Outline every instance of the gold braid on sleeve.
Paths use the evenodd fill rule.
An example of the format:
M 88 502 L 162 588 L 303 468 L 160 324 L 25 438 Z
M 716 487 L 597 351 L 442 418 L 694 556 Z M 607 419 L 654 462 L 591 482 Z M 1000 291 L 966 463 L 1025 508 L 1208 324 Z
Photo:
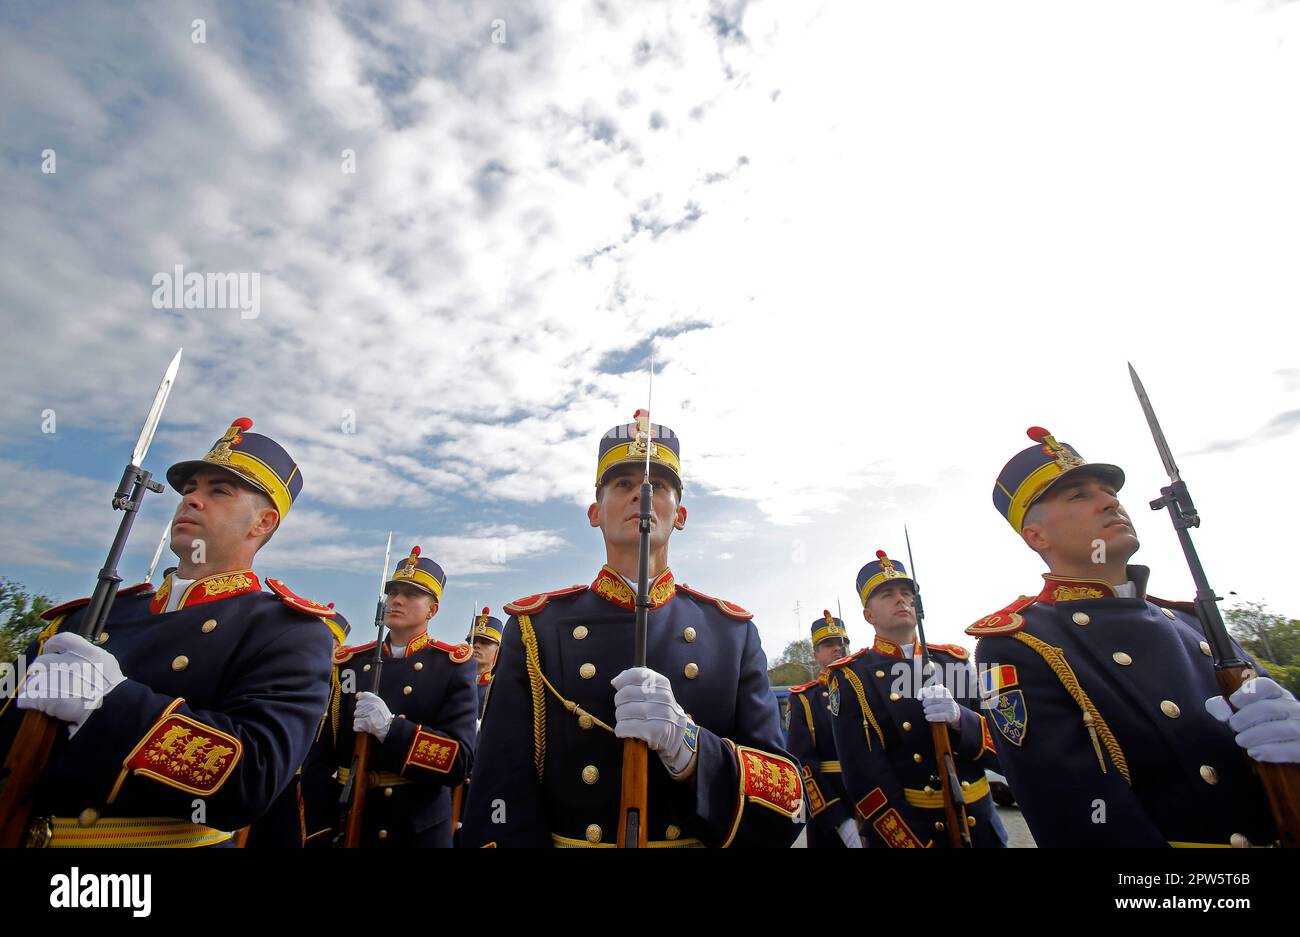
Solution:
M 1056 675 L 1065 689 L 1082 711 L 1084 724 L 1093 742 L 1102 772 L 1106 774 L 1106 766 L 1098 742 L 1104 746 L 1112 762 L 1126 781 L 1131 784 L 1131 779 L 1125 756 L 1111 729 L 1093 702 L 1082 688 L 1077 678 L 1060 649 L 1051 646 L 1039 639 L 1022 631 L 1014 633 L 1012 637 L 1026 645 L 1040 655 Z
M 810 703 L 802 693 L 795 694 L 802 704 L 806 718 L 806 722 L 808 726 L 813 743 L 815 744 L 816 740 L 814 721 Z
M 863 715 L 863 727 L 869 751 L 871 748 L 870 733 L 869 729 L 874 728 L 882 747 L 885 748 L 885 741 L 881 730 L 868 703 L 862 683 L 850 667 L 845 666 L 842 672 L 853 688 L 859 702 Z

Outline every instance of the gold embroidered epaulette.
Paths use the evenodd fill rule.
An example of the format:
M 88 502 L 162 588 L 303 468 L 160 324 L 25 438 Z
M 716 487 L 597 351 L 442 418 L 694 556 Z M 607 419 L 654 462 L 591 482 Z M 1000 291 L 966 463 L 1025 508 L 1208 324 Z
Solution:
M 278 596 L 289 607 L 314 617 L 331 618 L 337 613 L 332 605 L 323 605 L 296 595 L 281 580 L 267 577 L 265 582 L 272 592 Z
M 954 657 L 959 660 L 964 661 L 968 659 L 970 655 L 969 651 L 960 645 L 952 644 L 929 644 L 928 647 L 931 651 L 942 651 Z
M 41 613 L 39 617 L 47 622 L 67 614 L 90 603 L 91 597 L 87 596 L 64 603 L 50 608 Z M 146 582 L 142 582 L 119 590 L 116 595 L 120 597 L 144 593 L 152 593 L 154 589 L 153 584 Z
M 842 668 L 866 653 L 869 648 L 862 648 L 857 652 L 829 663 L 828 668 Z
M 339 664 L 344 663 L 357 654 L 366 651 L 374 649 L 376 641 L 372 641 L 365 644 L 347 647 L 337 647 L 334 654 L 334 663 Z
M 1036 598 L 1022 595 L 1015 601 L 996 613 L 986 616 L 965 629 L 965 633 L 977 637 L 981 637 L 1014 633 L 1024 627 L 1025 621 L 1020 613 L 1035 603 Z
M 799 693 L 818 685 L 819 681 L 815 679 L 806 683 L 796 686 L 789 687 L 789 693 Z
M 464 663 L 472 657 L 472 650 L 470 646 L 464 643 L 455 645 L 450 644 L 437 640 L 431 640 L 429 645 L 447 653 L 453 663 L 459 664 Z
M 697 599 L 714 603 L 722 612 L 732 618 L 739 620 L 749 620 L 753 618 L 752 613 L 737 605 L 722 599 L 711 596 L 694 589 L 683 583 L 679 583 L 676 588 Z
M 577 594 L 588 590 L 588 585 L 581 584 L 562 589 L 528 596 L 515 601 L 504 606 L 504 610 L 511 615 L 527 614 L 532 615 L 542 610 L 552 598 L 562 597 Z

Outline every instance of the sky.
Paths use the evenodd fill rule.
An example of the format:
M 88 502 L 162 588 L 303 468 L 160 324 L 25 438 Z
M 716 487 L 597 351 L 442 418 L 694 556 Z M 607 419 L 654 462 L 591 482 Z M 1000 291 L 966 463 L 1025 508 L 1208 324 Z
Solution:
M 171 462 L 201 456 L 235 417 L 248 416 L 299 461 L 305 490 L 255 567 L 314 600 L 335 602 L 368 640 L 387 530 L 397 558 L 415 543 L 449 573 L 434 636 L 460 641 L 474 609 L 593 579 L 605 554 L 587 519 L 599 437 L 645 403 L 649 354 L 656 360 L 652 415 L 680 435 L 689 519 L 669 548 L 676 578 L 752 610 L 770 658 L 841 606 L 855 647 L 868 638 L 853 584 L 858 568 L 882 548 L 903 559 L 903 524 L 910 530 L 931 641 L 971 643 L 963 627 L 1040 586 L 1041 565 L 991 505 L 993 479 L 1040 424 L 1093 460 L 1121 464 L 1154 595 L 1189 599 L 1193 588 L 1169 521 L 1144 507 L 1167 481 L 1124 367 L 1139 369 L 1204 521 L 1194 540 L 1219 595 L 1300 617 L 1300 583 L 1292 570 L 1297 512 L 1287 488 L 1300 455 L 1299 174 L 1300 4 L 1251 0 L 1032 2 L 610 2 L 374 3 L 7 4 L 0 8 L 0 426 L 0 574 L 62 600 L 90 593 L 118 519 L 108 503 L 168 360 L 183 345 L 185 360 L 145 467 L 161 476 Z M 156 275 L 257 273 L 258 308 L 157 308 Z M 178 496 L 149 495 L 120 568 L 126 582 L 141 579 Z

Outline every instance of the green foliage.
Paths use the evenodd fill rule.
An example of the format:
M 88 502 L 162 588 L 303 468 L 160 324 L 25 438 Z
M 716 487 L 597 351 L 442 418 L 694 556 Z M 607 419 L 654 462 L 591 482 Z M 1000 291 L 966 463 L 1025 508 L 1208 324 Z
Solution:
M 22 585 L 0 576 L 0 661 L 13 661 L 44 627 L 45 622 L 40 619 L 40 614 L 54 604 L 49 597 L 42 595 L 30 596 Z
M 1269 611 L 1263 603 L 1248 602 L 1228 610 L 1224 617 L 1230 633 L 1270 674 L 1278 682 L 1300 696 L 1300 621 Z

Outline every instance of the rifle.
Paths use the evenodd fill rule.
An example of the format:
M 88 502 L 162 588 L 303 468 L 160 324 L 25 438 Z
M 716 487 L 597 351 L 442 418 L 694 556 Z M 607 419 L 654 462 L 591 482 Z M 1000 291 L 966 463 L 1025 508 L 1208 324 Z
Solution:
M 350 772 L 340 796 L 340 822 L 334 845 L 343 848 L 359 848 L 361 844 L 363 814 L 368 787 L 366 780 L 371 753 L 372 736 L 366 732 L 356 732 Z M 386 605 L 392 535 L 390 530 L 381 577 L 375 619 L 377 639 L 371 663 L 371 691 L 379 695 Z
M 650 367 L 650 390 L 647 397 L 647 409 L 635 411 L 636 435 L 645 449 L 645 470 L 639 498 L 639 533 L 638 584 L 635 611 L 633 667 L 646 667 L 647 641 L 650 535 L 650 524 L 653 493 L 650 474 L 650 462 L 653 449 L 650 407 L 653 378 L 653 358 Z M 642 739 L 624 739 L 620 800 L 620 818 L 616 844 L 620 848 L 640 848 L 646 842 L 648 833 L 647 805 L 648 801 L 648 746 Z
M 1151 510 L 1168 509 L 1196 589 L 1194 607 L 1210 648 L 1218 685 L 1223 696 L 1227 698 L 1256 674 L 1247 661 L 1237 657 L 1217 604 L 1220 599 L 1212 589 L 1190 536 L 1190 528 L 1199 526 L 1201 520 L 1179 471 L 1141 380 L 1130 362 L 1128 366 L 1131 379 L 1171 484 L 1160 489 L 1161 497 L 1150 502 Z M 1264 786 L 1282 847 L 1300 848 L 1300 765 L 1255 762 L 1246 756 Z
M 178 349 L 170 363 L 158 388 L 128 465 L 123 472 L 112 501 L 113 508 L 124 512 L 104 565 L 99 572 L 95 589 L 79 623 L 78 634 L 94 643 L 105 627 L 121 581 L 117 567 L 146 491 L 162 492 L 165 487 L 140 467 L 149 449 L 178 371 L 183 349 Z M 38 711 L 27 710 L 0 772 L 0 847 L 10 848 L 38 844 L 26 838 L 37 785 L 45 769 L 62 723 Z
M 943 796 L 945 820 L 950 848 L 971 848 L 972 844 L 969 830 L 965 797 L 957 774 L 947 724 L 930 722 L 930 727 L 939 770 L 937 778 L 932 777 L 932 781 L 937 780 Z M 917 620 L 917 630 L 923 664 L 923 673 L 929 673 L 936 668 L 930 657 L 923 626 L 924 614 L 920 590 L 910 544 L 910 536 L 905 524 L 905 537 L 908 553 L 908 561 L 914 588 L 915 608 Z
M 143 581 L 145 583 L 151 584 L 153 575 L 156 570 L 163 551 L 170 539 L 172 523 L 170 519 L 163 531 L 156 549 Z

